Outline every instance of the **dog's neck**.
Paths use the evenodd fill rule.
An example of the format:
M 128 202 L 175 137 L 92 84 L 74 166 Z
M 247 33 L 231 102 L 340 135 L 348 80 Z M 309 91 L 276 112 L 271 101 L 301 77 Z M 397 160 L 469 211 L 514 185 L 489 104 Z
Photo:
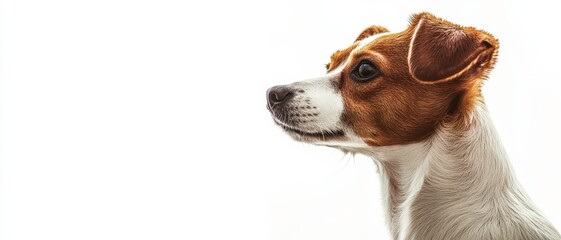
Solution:
M 365 153 L 375 159 L 379 169 L 391 232 L 395 239 L 487 239 L 496 237 L 508 239 L 516 239 L 521 236 L 526 236 L 530 239 L 558 239 L 559 235 L 534 207 L 515 179 L 506 154 L 501 144 L 483 103 L 480 103 L 466 121 L 467 128 L 461 130 L 451 124 L 443 124 L 431 138 L 419 143 L 404 145 L 374 148 Z M 505 233 L 514 237 L 509 238 Z

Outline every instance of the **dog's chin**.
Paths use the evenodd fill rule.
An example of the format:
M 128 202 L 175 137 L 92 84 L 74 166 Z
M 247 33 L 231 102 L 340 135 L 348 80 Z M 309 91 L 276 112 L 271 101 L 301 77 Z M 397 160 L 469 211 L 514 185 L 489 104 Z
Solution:
M 314 132 L 301 130 L 297 128 L 281 122 L 275 118 L 275 123 L 279 126 L 289 135 L 294 139 L 298 141 L 315 144 L 319 144 L 323 142 L 327 142 L 340 140 L 344 140 L 346 137 L 345 131 L 341 129 L 326 130 Z

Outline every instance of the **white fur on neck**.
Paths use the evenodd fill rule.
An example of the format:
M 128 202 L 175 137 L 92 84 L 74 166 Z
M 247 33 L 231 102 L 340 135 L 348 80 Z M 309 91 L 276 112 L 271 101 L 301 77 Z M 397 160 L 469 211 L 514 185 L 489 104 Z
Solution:
M 429 168 L 430 160 L 440 154 L 431 149 L 429 142 L 423 142 L 414 144 L 380 147 L 376 147 L 374 151 L 368 153 L 376 160 L 380 161 L 378 165 L 383 183 L 382 189 L 385 202 L 387 218 L 394 233 L 394 237 L 398 237 L 398 239 L 405 239 L 409 230 L 410 218 L 410 208 L 417 194 L 423 185 L 424 180 Z M 390 180 L 388 174 L 391 174 L 382 166 L 386 163 L 391 162 L 398 163 L 402 168 L 400 185 L 404 188 L 405 198 L 396 206 L 391 206 L 390 199 L 389 188 Z M 397 208 L 397 216 L 393 216 L 390 208 Z
M 516 180 L 505 153 L 483 103 L 479 103 L 467 122 L 468 126 L 467 130 L 460 132 L 451 126 L 440 126 L 432 137 L 422 142 L 412 144 L 381 147 L 373 147 L 361 152 L 374 158 L 379 166 L 383 192 L 386 202 L 388 220 L 394 239 L 456 239 L 460 236 L 467 239 L 483 239 L 489 236 L 502 239 L 535 238 L 560 239 L 559 234 L 533 205 Z M 390 188 L 393 184 L 401 194 L 395 199 L 390 199 Z M 447 209 L 438 211 L 427 207 L 432 204 Z M 455 186 L 467 188 L 466 192 L 454 191 Z M 417 214 L 416 218 L 412 216 L 413 206 L 416 206 Z M 425 224 L 434 224 L 434 228 L 424 228 Z M 477 214 L 482 215 L 484 219 L 474 219 Z M 438 196 L 427 195 L 428 191 Z M 440 190 L 448 190 L 452 189 L 452 193 Z M 442 205 L 438 202 L 442 195 Z M 486 210 L 490 213 L 480 213 Z M 427 186 L 426 181 L 432 183 Z M 484 209 L 478 208 L 484 205 Z

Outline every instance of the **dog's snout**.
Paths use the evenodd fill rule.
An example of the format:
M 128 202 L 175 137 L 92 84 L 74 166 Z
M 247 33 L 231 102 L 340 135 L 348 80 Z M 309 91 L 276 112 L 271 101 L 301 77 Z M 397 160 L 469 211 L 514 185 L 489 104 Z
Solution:
M 267 91 L 268 102 L 269 106 L 272 106 L 284 103 L 285 102 L 292 98 L 294 95 L 293 91 L 288 87 L 285 85 L 281 85 L 279 86 L 275 86 L 271 88 Z

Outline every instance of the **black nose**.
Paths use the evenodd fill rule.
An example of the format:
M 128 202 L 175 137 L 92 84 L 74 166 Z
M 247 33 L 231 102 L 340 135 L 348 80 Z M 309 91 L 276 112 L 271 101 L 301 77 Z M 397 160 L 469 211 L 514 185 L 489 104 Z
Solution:
M 290 88 L 284 85 L 279 85 L 281 86 L 275 86 L 271 88 L 267 91 L 268 102 L 269 106 L 273 106 L 287 101 L 294 96 L 294 94 L 290 89 Z

